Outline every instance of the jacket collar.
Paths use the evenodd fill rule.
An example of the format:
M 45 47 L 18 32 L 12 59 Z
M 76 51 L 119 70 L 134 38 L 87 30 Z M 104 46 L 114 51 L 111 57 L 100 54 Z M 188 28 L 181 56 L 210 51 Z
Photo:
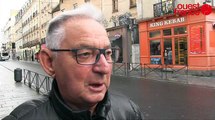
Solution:
M 82 119 L 86 120 L 91 119 L 91 115 L 90 111 L 86 110 L 80 111 L 74 111 L 67 105 L 66 105 L 61 96 L 59 92 L 56 80 L 53 80 L 51 93 L 50 94 L 50 98 L 51 102 L 53 105 L 54 109 L 58 115 L 59 116 L 64 120 L 77 120 Z M 98 104 L 95 111 L 96 114 L 92 117 L 98 118 L 103 117 L 101 118 L 106 118 L 107 115 L 110 109 L 111 104 L 110 103 L 109 93 L 107 92 L 103 100 L 100 102 Z

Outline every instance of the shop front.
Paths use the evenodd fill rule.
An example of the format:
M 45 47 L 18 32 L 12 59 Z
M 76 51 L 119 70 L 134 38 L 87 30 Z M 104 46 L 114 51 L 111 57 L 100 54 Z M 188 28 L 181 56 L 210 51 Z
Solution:
M 215 70 L 215 29 L 212 24 L 215 24 L 215 11 L 213 10 L 212 14 L 206 15 L 201 14 L 197 15 L 187 15 L 183 16 L 177 15 L 173 15 L 165 16 L 148 20 L 142 21 L 139 22 L 140 47 L 140 60 L 142 64 L 147 64 L 156 66 L 157 65 L 167 65 L 173 67 L 187 66 L 189 70 L 207 70 L 205 71 Z
M 114 62 L 115 60 L 117 64 L 122 64 L 131 62 L 130 61 L 130 53 L 131 45 L 130 45 L 131 43 L 130 38 L 131 40 L 130 33 L 128 31 L 126 26 L 119 26 L 117 27 L 109 28 L 107 29 L 109 40 L 110 38 L 111 45 L 112 47 L 117 48 L 117 52 L 116 50 L 113 54 L 116 56 Z

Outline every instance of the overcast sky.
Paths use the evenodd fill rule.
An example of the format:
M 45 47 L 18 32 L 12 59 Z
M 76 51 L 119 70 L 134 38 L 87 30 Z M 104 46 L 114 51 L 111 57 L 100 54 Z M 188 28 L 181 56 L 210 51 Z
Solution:
M 10 15 L 10 11 L 13 10 L 17 10 L 21 9 L 21 8 L 27 0 L 0 0 L 0 32 L 2 32 L 2 30 L 6 23 L 9 19 Z M 0 43 L 2 38 L 3 38 L 1 33 L 0 36 Z

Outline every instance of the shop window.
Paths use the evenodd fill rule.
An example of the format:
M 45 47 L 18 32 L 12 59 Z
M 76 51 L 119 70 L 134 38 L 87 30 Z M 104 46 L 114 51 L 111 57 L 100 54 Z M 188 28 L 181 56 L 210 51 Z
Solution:
M 118 12 L 118 0 L 112 0 L 113 4 L 112 3 L 113 7 L 113 12 Z
M 154 58 L 154 57 L 150 59 L 150 63 L 153 64 L 161 64 L 161 58 Z
M 149 33 L 149 37 L 152 38 L 156 37 L 160 37 L 161 35 L 160 31 L 153 31 Z
M 164 64 L 172 64 L 172 39 L 170 38 L 166 38 L 168 39 L 164 39 Z
M 111 45 L 113 48 L 117 48 L 115 49 L 117 50 L 113 51 L 114 61 L 117 63 L 122 63 L 123 61 L 123 52 L 122 41 L 122 37 L 117 38 L 111 40 Z
M 165 36 L 169 36 L 173 33 L 171 33 L 171 29 L 167 29 L 163 30 L 163 35 Z
M 151 40 L 150 43 L 150 55 L 161 55 L 161 51 L 160 40 Z
M 187 28 L 185 27 L 176 27 L 178 28 L 174 28 L 174 34 L 176 35 L 183 34 L 187 34 Z

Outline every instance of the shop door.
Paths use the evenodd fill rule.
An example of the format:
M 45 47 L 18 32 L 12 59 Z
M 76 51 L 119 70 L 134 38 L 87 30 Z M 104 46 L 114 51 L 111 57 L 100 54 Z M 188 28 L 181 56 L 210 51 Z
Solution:
M 173 61 L 172 56 L 172 39 L 171 38 L 168 38 L 164 39 L 164 47 L 163 54 L 164 58 L 163 56 L 164 60 L 164 64 L 169 65 L 171 65 L 173 63 L 172 59 Z
M 123 45 L 122 41 L 122 37 L 120 37 L 116 39 L 111 41 L 111 46 L 115 48 L 116 48 L 118 49 L 114 51 L 113 54 L 115 60 L 113 60 L 117 63 L 122 63 L 123 59 L 123 50 L 122 43 Z
M 180 38 L 175 38 L 175 64 L 178 65 L 187 65 L 187 37 L 178 37 Z

